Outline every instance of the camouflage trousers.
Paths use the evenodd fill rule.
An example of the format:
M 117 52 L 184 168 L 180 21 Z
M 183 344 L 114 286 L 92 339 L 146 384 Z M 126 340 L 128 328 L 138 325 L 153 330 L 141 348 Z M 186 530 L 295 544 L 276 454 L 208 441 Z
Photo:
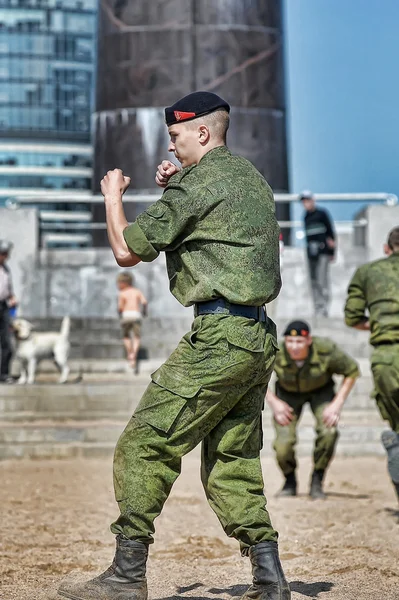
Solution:
M 371 359 L 371 368 L 373 375 L 375 389 L 374 394 L 379 410 L 383 419 L 388 421 L 392 430 L 399 434 L 399 344 L 386 344 L 375 347 Z
M 329 279 L 330 261 L 330 256 L 326 254 L 322 254 L 315 258 L 308 258 L 311 293 L 313 298 L 315 314 L 321 314 L 327 317 L 330 301 L 330 283 Z
M 293 408 L 293 418 L 289 425 L 281 426 L 274 421 L 276 436 L 273 446 L 276 454 L 277 461 L 284 475 L 287 476 L 295 471 L 297 465 L 295 453 L 295 447 L 297 439 L 296 430 L 304 406 L 308 401 L 315 420 L 315 427 L 316 435 L 313 458 L 315 470 L 325 470 L 332 459 L 339 434 L 336 427 L 327 427 L 323 421 L 323 412 L 325 408 L 332 400 L 335 394 L 333 384 L 328 384 L 322 388 L 306 394 L 298 394 L 286 391 L 276 384 L 276 395 Z
M 242 550 L 261 541 L 277 541 L 277 533 L 272 527 L 267 510 L 260 459 L 262 440 L 261 414 L 268 382 L 273 368 L 277 346 L 274 322 L 258 323 L 251 319 L 222 315 L 196 316 L 190 332 L 184 336 L 168 360 L 156 371 L 133 416 L 117 443 L 114 459 L 114 485 L 121 516 L 111 525 L 112 532 L 145 543 L 151 543 L 154 530 L 154 520 L 160 513 L 174 482 L 180 473 L 182 457 L 202 441 L 201 479 L 210 505 L 218 517 L 227 535 L 239 540 Z

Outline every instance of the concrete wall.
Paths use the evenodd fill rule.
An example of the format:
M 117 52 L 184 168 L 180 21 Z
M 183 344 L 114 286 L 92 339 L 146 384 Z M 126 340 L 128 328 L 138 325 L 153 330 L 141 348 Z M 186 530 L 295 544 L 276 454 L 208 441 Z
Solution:
M 389 231 L 396 226 L 399 226 L 399 206 L 368 206 L 366 217 L 368 221 L 366 239 L 366 243 L 369 250 L 369 260 L 376 260 L 383 257 L 383 246 L 386 242 Z
M 116 291 L 115 279 L 121 270 L 116 264 L 110 249 L 52 250 L 37 250 L 37 215 L 35 209 L 22 209 L 15 211 L 0 208 L 0 238 L 7 238 L 15 244 L 10 262 L 16 291 L 20 303 L 18 315 L 33 319 L 53 320 L 68 314 L 76 318 L 96 321 L 95 328 L 101 328 L 99 322 L 114 319 L 117 328 Z M 185 309 L 170 295 L 165 263 L 165 258 L 162 254 L 154 263 L 141 263 L 133 269 L 137 285 L 149 299 L 149 317 L 145 322 L 143 333 L 143 342 L 151 356 L 167 353 L 189 327 L 192 317 L 192 309 Z M 372 206 L 368 210 L 367 248 L 354 247 L 351 234 L 339 235 L 337 260 L 331 265 L 332 297 L 331 316 L 342 322 L 342 314 L 348 283 L 356 267 L 372 258 L 382 257 L 382 247 L 388 231 L 399 222 L 399 207 Z M 313 314 L 313 309 L 307 274 L 307 266 L 303 248 L 285 247 L 282 273 L 283 287 L 279 297 L 275 316 L 281 321 L 295 317 L 309 318 Z M 104 332 L 105 337 L 114 325 L 110 324 Z
M 38 245 L 38 223 L 37 210 L 33 208 L 24 208 L 16 210 L 12 210 L 5 208 L 0 208 L 0 239 L 5 239 L 12 242 L 14 245 L 8 264 L 12 273 L 14 289 L 15 293 L 20 300 L 25 297 L 28 273 L 32 274 L 37 269 Z

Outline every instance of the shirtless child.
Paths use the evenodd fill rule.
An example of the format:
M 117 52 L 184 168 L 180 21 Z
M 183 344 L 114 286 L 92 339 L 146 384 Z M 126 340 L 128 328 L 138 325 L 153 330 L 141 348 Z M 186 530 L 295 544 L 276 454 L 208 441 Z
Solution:
M 123 335 L 123 340 L 126 352 L 127 358 L 131 367 L 137 372 L 137 357 L 141 340 L 141 325 L 142 317 L 147 315 L 147 301 L 142 292 L 133 286 L 134 278 L 129 272 L 123 272 L 117 276 L 117 286 L 119 291 L 118 298 L 118 311 L 120 316 Z

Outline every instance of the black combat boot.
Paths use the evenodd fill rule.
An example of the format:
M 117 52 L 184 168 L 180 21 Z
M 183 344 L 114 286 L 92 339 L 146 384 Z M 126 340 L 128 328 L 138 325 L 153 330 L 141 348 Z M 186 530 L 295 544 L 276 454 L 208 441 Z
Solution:
M 148 555 L 148 546 L 140 542 L 130 540 L 119 534 L 116 539 L 116 551 L 113 563 L 106 571 L 94 579 L 81 583 L 62 583 L 58 591 L 59 596 L 75 600 L 147 600 L 146 562 Z
M 277 497 L 293 497 L 297 495 L 297 484 L 295 472 L 292 472 L 286 476 L 284 485 L 281 490 L 277 493 Z
M 381 433 L 381 440 L 387 452 L 388 458 L 388 470 L 397 494 L 399 500 L 399 434 L 398 434 L 391 430 L 387 430 Z
M 291 600 L 291 594 L 289 584 L 285 578 L 278 554 L 278 546 L 276 542 L 262 542 L 249 548 L 248 555 L 252 564 L 253 582 L 242 597 L 241 600 Z
M 324 470 L 314 470 L 312 474 L 310 489 L 309 494 L 313 499 L 325 499 L 326 495 L 323 490 L 322 485 L 323 480 L 325 472 Z

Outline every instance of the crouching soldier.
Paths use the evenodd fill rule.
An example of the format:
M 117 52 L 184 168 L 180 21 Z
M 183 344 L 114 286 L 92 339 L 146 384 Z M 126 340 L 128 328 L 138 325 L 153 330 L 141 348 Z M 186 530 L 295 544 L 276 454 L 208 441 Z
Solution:
M 297 491 L 295 445 L 297 440 L 296 430 L 304 405 L 308 402 L 315 418 L 314 468 L 311 479 L 310 496 L 315 499 L 326 498 L 322 485 L 326 470 L 333 456 L 339 433 L 337 428 L 342 408 L 359 374 L 358 364 L 332 341 L 326 338 L 311 337 L 309 324 L 298 320 L 290 323 L 286 328 L 274 368 L 277 377 L 275 395 L 269 388 L 266 399 L 273 412 L 276 435 L 274 447 L 278 464 L 285 477 L 285 483 L 278 496 L 295 496 Z M 334 374 L 343 375 L 344 379 L 338 392 L 336 392 L 333 378 Z

